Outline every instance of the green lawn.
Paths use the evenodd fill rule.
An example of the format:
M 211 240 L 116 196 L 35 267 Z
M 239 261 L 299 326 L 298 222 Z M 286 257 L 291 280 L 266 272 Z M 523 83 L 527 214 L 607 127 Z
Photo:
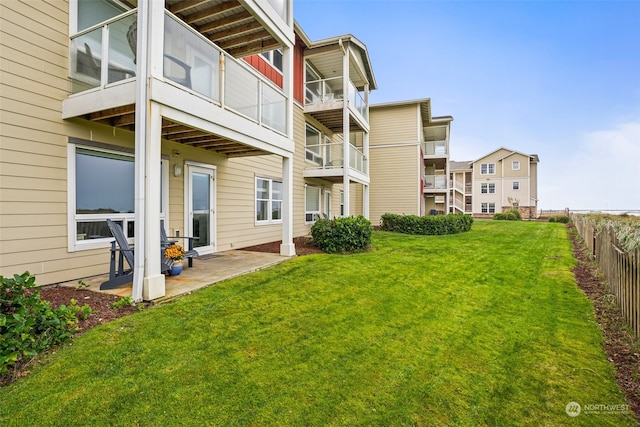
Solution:
M 601 347 L 602 339 L 590 303 L 573 282 L 571 249 L 563 224 L 493 221 L 476 221 L 471 232 L 448 236 L 412 236 L 375 232 L 373 251 L 355 255 L 310 255 L 210 287 L 171 303 L 93 329 L 51 356 L 47 363 L 34 369 L 30 376 L 0 391 L 0 425 L 16 426 L 77 425 L 308 425 L 414 425 L 437 426 L 582 425 L 605 426 L 635 425 L 633 416 L 599 412 L 569 417 L 564 408 L 572 400 L 584 406 L 625 404 Z

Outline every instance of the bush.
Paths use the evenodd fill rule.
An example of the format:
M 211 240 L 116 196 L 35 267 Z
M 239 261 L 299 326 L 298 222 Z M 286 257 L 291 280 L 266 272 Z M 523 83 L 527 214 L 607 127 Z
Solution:
M 315 245 L 327 253 L 349 253 L 365 251 L 370 247 L 371 243 L 372 228 L 371 222 L 361 215 L 356 217 L 342 217 L 331 220 L 325 219 L 319 219 L 311 228 L 311 234 Z
M 561 216 L 555 216 L 549 217 L 548 221 L 550 222 L 565 223 L 565 224 L 570 222 L 570 218 L 568 216 L 564 215 L 559 215 Z
M 513 209 L 504 213 L 496 213 L 493 215 L 493 219 L 496 220 L 521 220 L 521 215 L 518 209 Z
M 48 301 L 41 300 L 40 294 L 35 284 L 35 277 L 26 272 L 21 275 L 16 275 L 12 278 L 6 278 L 0 275 L 0 374 L 7 374 L 12 366 L 21 364 L 25 362 L 54 345 L 62 343 L 77 331 L 78 315 L 85 318 L 92 311 L 88 305 L 79 307 L 73 299 L 68 307 L 63 305 L 56 309 L 52 308 Z
M 429 216 L 401 215 L 387 213 L 382 216 L 381 230 L 396 232 L 407 234 L 426 235 L 436 235 L 453 234 L 471 230 L 473 219 L 470 215 L 460 214 L 456 214 Z
M 506 220 L 506 214 L 504 213 L 495 213 L 493 216 L 493 220 Z

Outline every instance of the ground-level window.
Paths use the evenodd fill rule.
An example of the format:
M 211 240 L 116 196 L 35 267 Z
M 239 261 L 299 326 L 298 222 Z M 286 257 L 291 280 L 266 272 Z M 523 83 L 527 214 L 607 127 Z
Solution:
M 482 203 L 481 206 L 481 212 L 484 213 L 491 213 L 489 214 L 495 213 L 495 203 Z
M 512 185 L 513 190 L 519 190 L 520 186 L 519 187 L 519 183 L 518 181 L 514 181 Z
M 489 175 L 495 174 L 495 163 L 485 163 L 481 164 L 481 172 L 480 170 L 481 175 L 491 174 Z
M 110 219 L 119 224 L 128 238 L 134 237 L 135 202 L 135 159 L 132 152 L 80 146 L 69 143 L 69 229 L 69 250 L 90 249 L 108 246 L 112 237 L 105 220 Z M 166 161 L 161 161 L 161 181 L 159 185 L 161 196 L 160 210 L 162 219 L 165 219 L 166 202 L 168 198 L 167 189 L 168 173 L 168 165 Z
M 309 223 L 314 222 L 321 217 L 320 204 L 321 189 L 319 187 L 307 185 L 305 189 L 305 222 Z
M 256 222 L 261 223 L 280 222 L 282 219 L 282 182 L 278 180 L 256 177 Z

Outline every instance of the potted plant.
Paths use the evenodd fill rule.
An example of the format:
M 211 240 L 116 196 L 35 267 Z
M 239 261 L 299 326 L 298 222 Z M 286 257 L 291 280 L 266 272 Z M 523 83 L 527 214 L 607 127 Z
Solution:
M 164 256 L 172 260 L 173 264 L 170 270 L 170 275 L 178 275 L 182 272 L 183 265 L 182 261 L 186 252 L 183 247 L 179 244 L 172 244 L 166 248 L 164 252 Z

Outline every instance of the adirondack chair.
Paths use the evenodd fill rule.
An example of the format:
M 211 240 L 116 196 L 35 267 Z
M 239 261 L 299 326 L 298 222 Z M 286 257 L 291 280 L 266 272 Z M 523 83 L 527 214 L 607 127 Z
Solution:
M 115 239 L 111 243 L 110 264 L 109 279 L 100 285 L 100 290 L 112 289 L 123 285 L 132 282 L 133 278 L 134 256 L 134 249 L 130 247 L 121 226 L 110 219 L 107 219 L 107 224 L 111 233 Z M 171 268 L 172 260 L 164 257 L 164 250 L 162 247 L 161 252 L 161 272 L 167 271 Z M 125 268 L 125 259 L 129 268 Z
M 172 240 L 175 239 L 187 239 L 187 250 L 185 256 L 188 260 L 188 266 L 191 267 L 193 266 L 193 258 L 199 256 L 199 253 L 193 249 L 193 241 L 196 239 L 193 237 L 179 236 L 168 238 L 164 225 L 164 220 L 161 220 L 161 229 L 160 227 L 161 234 L 160 239 L 163 250 L 169 246 L 173 244 L 178 243 L 178 240 Z

